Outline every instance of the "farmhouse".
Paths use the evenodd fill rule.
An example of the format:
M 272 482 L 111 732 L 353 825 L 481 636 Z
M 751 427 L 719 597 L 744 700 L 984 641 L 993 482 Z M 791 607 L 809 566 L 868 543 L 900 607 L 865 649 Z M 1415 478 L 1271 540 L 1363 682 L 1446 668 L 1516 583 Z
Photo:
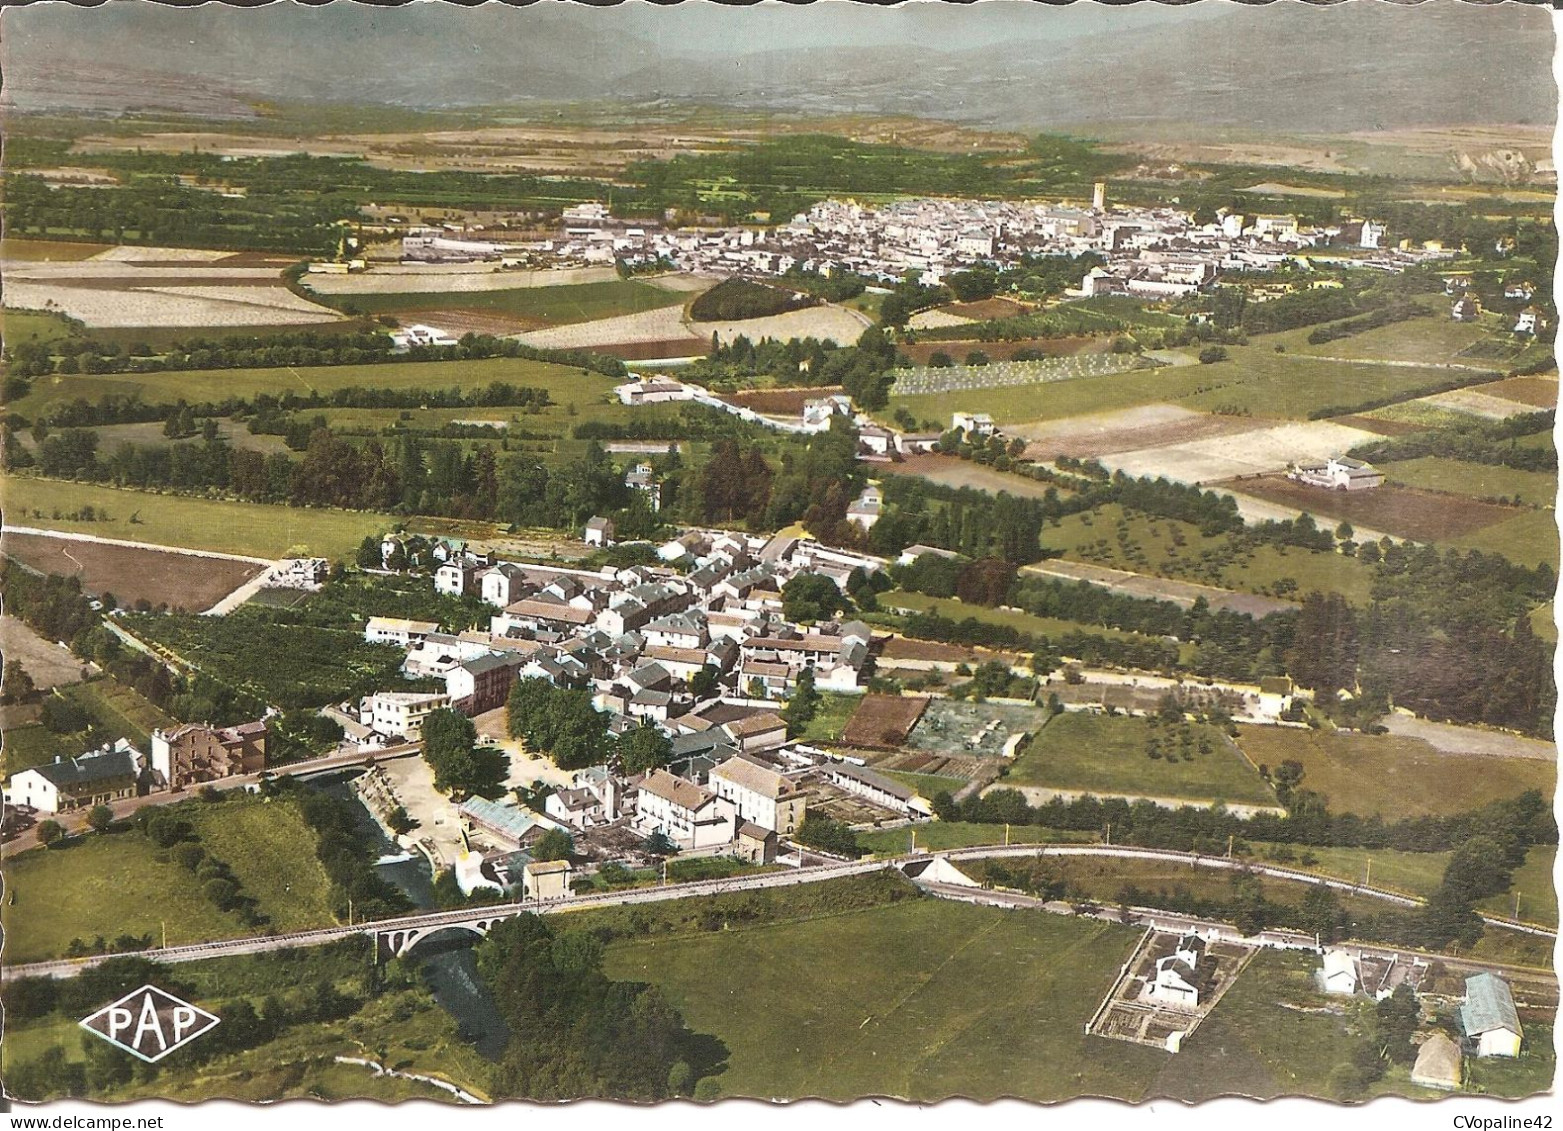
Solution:
M 1478 1057 L 1515 1057 L 1519 1055 L 1523 1039 L 1523 1032 L 1509 985 L 1501 978 L 1489 972 L 1483 972 L 1466 979 L 1466 1000 L 1459 1013 L 1462 1030 Z
M 459 344 L 457 339 L 444 331 L 426 325 L 416 324 L 390 333 L 393 344 L 392 352 L 407 352 L 414 348 L 434 348 L 453 347 Z
M 654 378 L 634 381 L 615 387 L 614 392 L 622 404 L 633 406 L 694 399 L 694 391 L 680 383 L 666 378 Z
M 72 758 L 57 758 L 54 762 L 28 768 L 14 775 L 4 797 L 8 804 L 29 806 L 41 812 L 54 813 L 102 804 L 136 795 L 143 767 L 142 755 L 123 738 L 113 745 Z
M 952 430 L 959 430 L 966 434 L 968 439 L 992 436 L 997 430 L 991 414 L 984 413 L 955 412 L 952 416 Z
M 1370 489 L 1382 486 L 1384 479 L 1383 473 L 1366 463 L 1346 456 L 1335 456 L 1325 461 L 1294 464 L 1287 476 L 1296 482 L 1327 489 L 1353 491 Z
M 168 731 L 154 730 L 151 735 L 151 765 L 170 789 L 180 789 L 194 783 L 207 782 L 230 776 L 256 773 L 266 767 L 268 728 L 263 719 L 228 728 L 220 728 L 191 724 Z
M 1528 307 L 1521 311 L 1513 328 L 1513 333 L 1535 336 L 1544 325 L 1539 312 L 1535 307 Z

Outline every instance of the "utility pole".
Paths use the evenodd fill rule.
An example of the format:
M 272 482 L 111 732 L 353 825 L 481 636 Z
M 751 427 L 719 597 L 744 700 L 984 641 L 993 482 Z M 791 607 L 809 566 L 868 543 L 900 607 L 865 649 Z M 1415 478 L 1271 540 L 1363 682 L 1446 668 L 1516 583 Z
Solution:
M 1105 842 L 1109 847 L 1111 844 L 1111 822 L 1108 822 L 1106 826 L 1106 837 Z
M 162 949 L 166 950 L 168 945 L 167 941 L 166 920 L 161 920 Z M 1516 917 L 1518 916 L 1518 912 L 1516 910 Z
M 1521 894 L 1518 890 L 1515 894 L 1515 907 L 1514 918 L 1520 919 Z
M 1367 859 L 1364 887 L 1371 887 L 1371 866 L 1372 862 L 1371 857 Z
M 1233 852 L 1234 835 L 1229 833 L 1227 853 L 1226 854 L 1228 859 L 1232 858 Z
M 1005 823 L 1005 838 L 1004 843 L 1006 847 L 1010 845 L 1010 826 L 1008 822 Z

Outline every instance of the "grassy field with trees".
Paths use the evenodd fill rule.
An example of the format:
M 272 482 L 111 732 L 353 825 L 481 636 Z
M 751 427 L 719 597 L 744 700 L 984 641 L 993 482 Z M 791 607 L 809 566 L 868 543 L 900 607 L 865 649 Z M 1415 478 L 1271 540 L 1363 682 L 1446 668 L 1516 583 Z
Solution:
M 1091 793 L 1176 798 L 1205 803 L 1216 801 L 1275 806 L 1275 794 L 1218 729 L 1208 724 L 1164 721 L 1155 718 L 1116 717 L 1069 711 L 1056 716 L 1037 732 L 1002 780 L 1005 786 L 1034 786 Z

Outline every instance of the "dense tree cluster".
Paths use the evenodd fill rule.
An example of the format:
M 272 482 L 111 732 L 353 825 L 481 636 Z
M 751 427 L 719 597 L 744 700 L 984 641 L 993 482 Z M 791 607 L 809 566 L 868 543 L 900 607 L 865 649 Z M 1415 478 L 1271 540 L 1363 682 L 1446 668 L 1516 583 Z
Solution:
M 700 1042 L 654 986 L 610 980 L 603 971 L 603 944 L 587 931 L 557 932 L 543 917 L 527 914 L 499 921 L 478 947 L 478 967 L 512 1036 L 496 1070 L 496 1090 L 503 1095 L 540 1100 L 598 1097 L 647 1102 L 691 1092 L 697 1076 L 712 1065 Z
M 1550 411 L 1527 413 L 1496 421 L 1473 417 L 1436 429 L 1412 433 L 1404 436 L 1379 438 L 1354 448 L 1350 454 L 1365 461 L 1379 463 L 1434 457 L 1535 471 L 1557 470 L 1558 453 L 1551 444 L 1527 445 L 1522 440 L 1542 433 L 1551 434 L 1556 412 Z M 1532 500 L 1536 502 L 1551 502 L 1551 498 Z
M 690 307 L 690 315 L 695 321 L 713 322 L 736 321 L 775 316 L 789 311 L 817 305 L 818 299 L 807 293 L 801 293 L 736 276 L 727 279 L 696 297 Z

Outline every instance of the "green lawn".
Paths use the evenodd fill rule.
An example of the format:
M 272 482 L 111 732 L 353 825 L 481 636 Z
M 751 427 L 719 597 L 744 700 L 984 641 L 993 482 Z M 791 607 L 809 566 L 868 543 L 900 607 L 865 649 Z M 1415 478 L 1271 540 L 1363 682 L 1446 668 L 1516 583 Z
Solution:
M 547 389 L 551 398 L 562 404 L 574 399 L 584 404 L 605 397 L 615 383 L 611 378 L 550 362 L 498 358 L 466 361 L 411 362 L 295 368 L 289 367 L 178 371 L 139 374 L 55 375 L 36 380 L 28 394 L 10 407 L 30 420 L 52 405 L 81 398 L 94 402 L 107 395 L 136 396 L 148 404 L 172 404 L 181 398 L 193 404 L 264 394 L 327 392 L 348 387 L 399 389 L 480 388 L 497 381 Z M 479 415 L 488 410 L 468 410 L 468 414 Z
M 1184 758 L 1180 725 L 1156 724 L 1151 719 L 1072 712 L 1056 716 L 1038 732 L 999 784 L 1007 786 L 1035 786 L 1102 794 L 1172 798 L 1207 804 L 1216 801 L 1275 806 L 1273 792 L 1218 729 L 1203 724 L 1187 724 L 1192 741 Z M 1148 746 L 1154 738 L 1163 756 L 1153 759 L 1147 755 Z
M 1128 514 L 1116 503 L 1068 516 L 1043 528 L 1042 545 L 1060 551 L 1063 557 L 1098 565 L 1185 580 L 1264 595 L 1293 597 L 1315 590 L 1340 593 L 1354 604 L 1366 604 L 1373 584 L 1371 567 L 1344 555 L 1269 544 L 1243 547 L 1233 535 L 1205 536 L 1195 525 L 1138 513 Z
M 165 925 L 170 945 L 254 934 L 233 912 L 220 912 L 201 895 L 199 880 L 177 864 L 157 859 L 165 853 L 137 831 L 119 831 L 75 838 L 62 847 L 28 852 L 8 861 L 6 876 L 16 900 L 2 910 L 9 962 L 18 963 L 63 956 L 71 939 L 150 934 L 159 946 Z M 333 923 L 328 900 L 329 883 L 314 853 L 315 841 L 291 802 L 243 799 L 184 809 L 195 821 L 202 845 L 229 865 L 245 893 L 259 901 L 259 908 L 280 931 Z
M 967 779 L 941 775 L 889 770 L 881 770 L 877 771 L 911 789 L 915 790 L 923 797 L 930 800 L 942 792 L 953 793 L 967 783 Z
M 1136 933 L 1123 927 L 1023 911 L 1012 912 L 923 898 L 888 907 L 780 925 L 613 945 L 607 953 L 607 971 L 614 979 L 646 981 L 660 986 L 693 1029 L 717 1036 L 729 1048 L 728 1070 L 719 1077 L 723 1095 L 760 1098 L 817 1096 L 839 1101 L 881 1094 L 928 1102 L 957 1095 L 985 1101 L 1007 1095 L 1044 1102 L 1087 1094 L 1139 1099 L 1168 1058 L 1159 1051 L 1086 1036 L 1082 1030 L 1134 943 Z
M 1304 768 L 1303 788 L 1325 795 L 1331 810 L 1370 816 L 1379 812 L 1387 821 L 1428 814 L 1445 815 L 1467 812 L 1494 801 L 1512 798 L 1531 788 L 1550 796 L 1556 784 L 1556 768 L 1552 763 L 1524 759 L 1440 753 L 1422 740 L 1388 735 L 1376 736 L 1257 726 L 1244 727 L 1237 742 L 1255 763 L 1276 767 L 1289 758 L 1301 762 Z
M 382 534 L 399 520 L 386 515 L 321 509 L 311 509 L 152 493 L 29 477 L 7 477 L 0 484 L 8 519 L 17 524 L 92 534 L 104 537 L 272 558 L 283 556 L 290 548 L 305 547 L 310 553 L 331 558 L 349 558 L 365 536 Z M 90 504 L 101 518 L 87 523 L 63 516 L 78 512 Z
M 616 280 L 549 287 L 520 287 L 502 290 L 338 295 L 316 295 L 317 302 L 370 315 L 427 311 L 456 310 L 505 315 L 549 326 L 577 323 L 643 312 L 683 303 L 690 295 L 631 280 Z
M 1456 357 L 1460 352 L 1493 335 L 1491 326 L 1457 322 L 1448 317 L 1448 299 L 1441 294 L 1428 296 L 1427 307 L 1434 312 L 1427 317 L 1411 319 L 1317 345 L 1306 342 L 1312 328 L 1288 336 L 1287 351 L 1321 356 L 1378 361 L 1399 361 L 1423 364 L 1457 363 L 1476 365 L 1488 364 L 1495 369 L 1505 368 L 1501 363 Z M 1268 345 L 1272 337 L 1260 339 L 1261 344 Z
M 1487 899 L 1479 905 L 1480 909 L 1491 914 L 1514 916 L 1518 897 L 1520 919 L 1552 926 L 1558 924 L 1558 899 L 1553 877 L 1556 853 L 1556 846 L 1537 845 L 1531 848 L 1524 863 L 1515 871 L 1509 893 Z
M 1529 471 L 1437 457 L 1424 457 L 1411 460 L 1377 465 L 1391 483 L 1479 498 L 1503 497 L 1532 504 L 1553 504 L 1557 493 L 1557 473 Z

